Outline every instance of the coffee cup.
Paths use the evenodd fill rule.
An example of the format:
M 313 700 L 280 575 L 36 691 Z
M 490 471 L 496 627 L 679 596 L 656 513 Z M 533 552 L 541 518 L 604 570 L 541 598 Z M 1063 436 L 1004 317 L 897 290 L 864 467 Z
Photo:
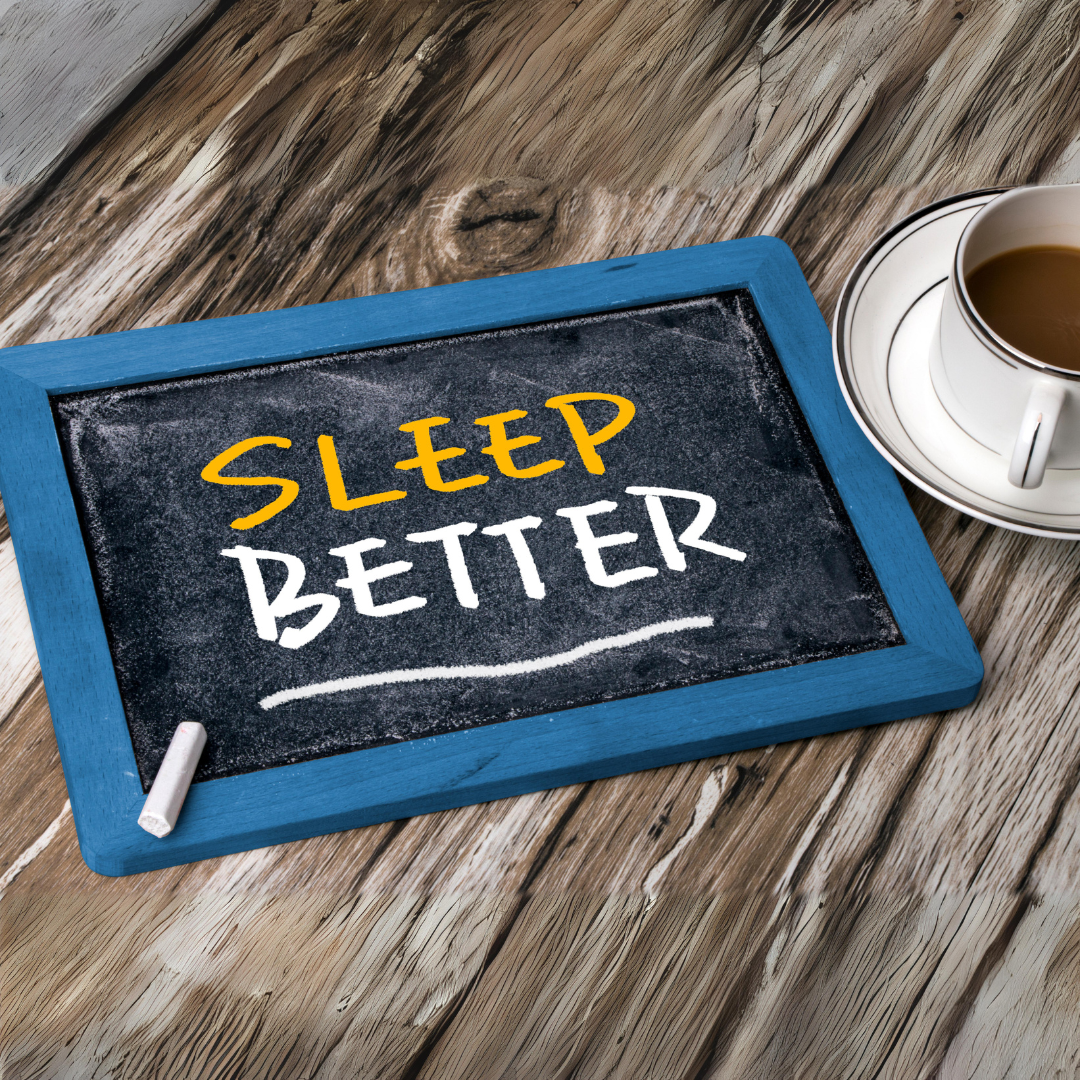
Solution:
M 1042 482 L 1046 468 L 1080 469 L 1080 354 L 1076 361 L 1077 371 L 1036 358 L 995 332 L 972 300 L 967 281 L 972 273 L 1003 253 L 1035 248 L 1080 248 L 1080 184 L 1016 188 L 992 199 L 974 216 L 963 231 L 955 253 L 930 358 L 931 376 L 936 394 L 951 418 L 974 439 L 1001 455 L 1008 464 L 1008 480 L 1019 488 L 1037 488 Z

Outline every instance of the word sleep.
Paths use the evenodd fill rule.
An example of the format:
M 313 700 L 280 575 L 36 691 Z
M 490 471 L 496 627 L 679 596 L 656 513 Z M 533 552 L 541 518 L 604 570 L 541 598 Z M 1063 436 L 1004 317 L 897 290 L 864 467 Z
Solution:
M 340 597 L 326 593 L 300 594 L 307 573 L 302 560 L 291 554 L 240 546 L 221 550 L 221 555 L 239 561 L 258 637 L 290 649 L 303 647 L 329 626 L 340 610 Z M 711 496 L 677 489 L 633 486 L 626 489 L 627 494 L 643 498 L 660 552 L 668 569 L 683 572 L 688 568 L 683 548 L 693 548 L 742 563 L 747 553 L 702 538 L 716 514 L 716 502 Z M 386 546 L 385 539 L 371 537 L 329 550 L 329 554 L 344 561 L 346 575 L 335 583 L 337 588 L 351 592 L 356 613 L 373 618 L 391 617 L 425 607 L 429 598 L 417 594 L 378 603 L 372 591 L 372 584 L 411 571 L 414 563 L 402 559 L 370 566 L 364 557 Z M 637 543 L 638 533 L 624 532 L 596 535 L 591 519 L 617 510 L 617 503 L 608 499 L 585 505 L 558 509 L 555 515 L 569 521 L 590 583 L 612 589 L 659 574 L 658 567 L 643 565 L 610 573 L 603 562 L 603 549 Z M 478 531 L 475 522 L 461 522 L 436 529 L 408 534 L 404 539 L 413 544 L 440 544 L 457 601 L 462 607 L 474 609 L 481 605 L 468 569 L 462 539 Z M 547 593 L 525 535 L 543 524 L 540 517 L 527 516 L 480 529 L 481 535 L 505 539 L 514 558 L 524 593 L 532 600 L 543 600 Z M 663 503 L 665 499 L 695 501 L 698 510 L 691 524 L 676 538 Z M 284 563 L 287 579 L 271 602 L 260 565 L 264 560 Z M 288 626 L 278 633 L 278 621 L 312 608 L 318 609 L 303 627 Z
M 560 411 L 586 471 L 599 476 L 605 472 L 604 462 L 595 449 L 623 430 L 635 416 L 635 404 L 625 397 L 603 393 L 573 393 L 549 398 L 544 406 Z M 301 490 L 297 481 L 282 477 L 223 476 L 220 471 L 257 446 L 271 445 L 289 450 L 291 439 L 275 436 L 257 436 L 240 441 L 213 458 L 199 474 L 204 481 L 225 486 L 276 486 L 282 490 L 275 500 L 253 513 L 231 521 L 231 528 L 244 531 L 266 521 L 290 506 Z M 435 448 L 431 429 L 451 423 L 448 417 L 435 416 L 401 424 L 399 430 L 413 437 L 416 454 L 395 463 L 395 468 L 402 471 L 419 470 L 427 488 L 441 492 L 455 492 L 488 483 L 489 475 L 480 472 L 450 480 L 443 476 L 440 464 L 468 453 L 464 447 Z M 517 479 L 534 479 L 566 466 L 565 460 L 553 458 L 527 466 L 514 460 L 514 452 L 541 442 L 540 436 L 524 434 L 510 437 L 506 425 L 526 418 L 528 411 L 519 409 L 476 418 L 473 424 L 488 428 L 489 444 L 479 452 L 492 458 L 500 474 Z M 407 491 L 396 489 L 349 497 L 332 435 L 320 435 L 317 442 L 331 507 L 342 512 L 406 498 Z M 608 402 L 618 408 L 615 417 L 595 432 L 589 432 L 575 405 L 587 401 Z

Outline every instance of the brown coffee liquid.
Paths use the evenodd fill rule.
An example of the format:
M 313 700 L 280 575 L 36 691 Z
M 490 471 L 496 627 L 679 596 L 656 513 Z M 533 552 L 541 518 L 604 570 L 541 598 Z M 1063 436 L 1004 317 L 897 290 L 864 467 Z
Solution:
M 966 276 L 967 290 L 977 312 L 998 336 L 1029 356 L 1057 367 L 1080 371 L 1080 249 L 1062 246 L 1031 246 L 1007 251 L 992 258 Z

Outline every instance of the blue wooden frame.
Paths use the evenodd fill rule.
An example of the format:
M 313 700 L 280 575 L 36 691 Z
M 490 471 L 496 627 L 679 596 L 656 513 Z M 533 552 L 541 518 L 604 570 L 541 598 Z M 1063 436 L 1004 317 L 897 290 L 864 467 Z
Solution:
M 847 410 L 833 372 L 830 335 L 791 250 L 778 240 L 762 237 L 292 309 L 3 349 L 0 353 L 0 478 L 83 857 L 100 874 L 121 875 L 550 787 L 965 705 L 974 698 L 982 681 L 983 665 L 890 467 L 872 448 Z M 515 325 L 716 293 L 748 287 L 906 641 L 905 645 L 314 760 L 194 785 L 173 834 L 154 839 L 135 824 L 144 797 L 48 396 Z

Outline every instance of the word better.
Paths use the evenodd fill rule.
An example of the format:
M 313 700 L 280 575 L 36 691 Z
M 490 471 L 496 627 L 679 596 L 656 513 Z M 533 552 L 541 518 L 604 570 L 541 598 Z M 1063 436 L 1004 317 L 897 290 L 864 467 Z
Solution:
M 220 555 L 239 560 L 258 637 L 290 649 L 300 648 L 326 629 L 338 614 L 341 599 L 328 593 L 299 594 L 307 574 L 302 560 L 291 554 L 240 546 L 222 550 Z M 688 568 L 682 548 L 695 548 L 739 562 L 746 560 L 746 553 L 701 538 L 715 517 L 716 503 L 712 496 L 676 489 L 633 486 L 626 489 L 627 494 L 643 497 L 660 551 L 668 568 L 682 573 Z M 335 587 L 352 592 L 355 609 L 361 615 L 383 619 L 425 607 L 428 597 L 413 595 L 377 604 L 371 589 L 373 583 L 411 571 L 414 563 L 403 560 L 368 567 L 363 556 L 386 546 L 385 539 L 370 537 L 328 551 L 345 562 L 346 576 L 338 580 Z M 557 509 L 555 515 L 569 520 L 590 583 L 605 588 L 615 588 L 659 574 L 658 568 L 644 565 L 609 573 L 600 554 L 606 548 L 637 543 L 638 533 L 624 532 L 596 536 L 589 519 L 616 510 L 618 503 L 606 499 L 586 505 Z M 472 583 L 461 541 L 479 528 L 475 522 L 461 522 L 436 529 L 408 534 L 404 539 L 414 544 L 441 543 L 457 601 L 462 607 L 476 609 L 481 603 Z M 481 535 L 505 538 L 513 554 L 526 597 L 542 601 L 547 594 L 524 534 L 541 526 L 541 517 L 529 516 L 482 528 Z M 676 540 L 664 507 L 664 499 L 690 500 L 698 504 L 697 516 Z M 268 598 L 260 563 L 269 560 L 285 564 L 287 579 L 272 602 Z M 277 621 L 314 607 L 319 609 L 302 628 L 286 627 L 279 636 Z

